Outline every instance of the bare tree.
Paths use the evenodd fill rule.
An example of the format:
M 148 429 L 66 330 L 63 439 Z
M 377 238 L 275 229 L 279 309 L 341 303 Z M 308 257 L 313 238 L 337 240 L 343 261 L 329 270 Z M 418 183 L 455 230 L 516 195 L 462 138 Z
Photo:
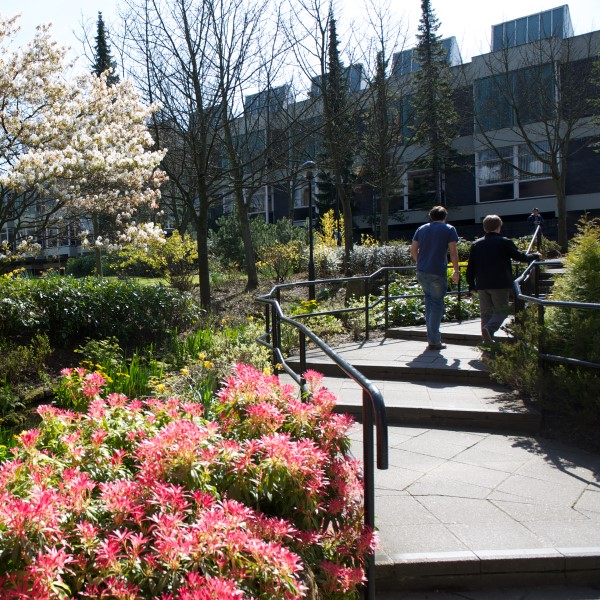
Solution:
M 593 122 L 593 108 L 588 99 L 598 96 L 598 88 L 591 75 L 594 62 L 600 49 L 600 35 L 594 33 L 563 39 L 552 37 L 520 46 L 499 50 L 483 57 L 484 63 L 474 82 L 474 96 L 476 131 L 475 143 L 492 158 L 486 162 L 480 157 L 478 170 L 480 180 L 512 182 L 517 179 L 520 189 L 544 179 L 551 181 L 551 188 L 535 195 L 555 194 L 558 220 L 558 242 L 564 250 L 567 246 L 567 209 L 566 194 L 567 166 L 572 155 L 598 140 L 598 127 Z M 498 175 L 503 164 L 503 176 Z
M 149 98 L 162 104 L 163 108 L 154 120 L 154 135 L 158 146 L 170 149 L 163 165 L 170 179 L 167 197 L 179 227 L 183 228 L 190 222 L 196 232 L 199 258 L 200 298 L 203 306 L 208 307 L 211 299 L 208 258 L 209 209 L 231 197 L 239 220 L 246 254 L 248 288 L 257 287 L 257 276 L 248 218 L 250 189 L 261 184 L 267 146 L 260 143 L 259 121 L 246 117 L 243 93 L 262 84 L 261 76 L 268 71 L 273 59 L 265 53 L 261 40 L 269 7 L 268 1 L 251 3 L 240 0 L 126 0 L 125 28 L 128 56 L 133 65 L 132 73 Z
M 370 83 L 365 93 L 364 124 L 360 141 L 361 179 L 379 199 L 379 214 L 372 217 L 379 220 L 380 229 L 379 236 L 381 243 L 389 242 L 389 230 L 390 210 L 393 199 L 403 196 L 403 180 L 409 169 L 422 158 L 425 149 L 415 143 L 416 132 L 413 126 L 416 117 L 413 96 L 413 86 L 410 74 L 401 73 L 401 57 L 406 37 L 390 17 L 389 7 L 372 4 L 369 11 L 369 28 L 366 34 L 370 36 L 370 45 L 363 54 L 365 64 L 375 64 L 370 70 Z M 374 53 L 375 61 L 370 58 Z

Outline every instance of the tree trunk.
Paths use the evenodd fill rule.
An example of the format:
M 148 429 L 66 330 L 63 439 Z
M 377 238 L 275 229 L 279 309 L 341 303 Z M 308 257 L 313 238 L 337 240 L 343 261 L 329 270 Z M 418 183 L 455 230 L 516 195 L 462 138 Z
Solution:
M 96 273 L 97 277 L 103 277 L 103 270 L 101 256 L 101 247 L 96 244 L 96 240 L 100 233 L 99 228 L 99 218 L 97 213 L 92 216 L 92 220 L 94 239 L 94 245 L 95 263 Z
M 209 271 L 208 250 L 208 212 L 206 208 L 202 208 L 200 214 L 196 220 L 197 236 L 197 240 L 199 283 L 200 301 L 201 307 L 209 311 L 211 303 L 210 275 Z M 206 203 L 201 203 L 203 207 Z
M 558 180 L 554 180 L 557 206 L 557 219 L 558 223 L 557 232 L 557 241 L 563 253 L 567 251 L 568 247 L 567 218 L 567 214 L 565 182 L 565 175 L 563 170 L 563 172 Z
M 235 200 L 246 258 L 246 265 L 247 281 L 246 290 L 255 290 L 258 286 L 258 279 L 255 254 L 252 242 L 250 230 L 250 223 L 248 215 L 247 205 L 244 201 L 243 193 L 241 185 L 236 185 L 235 194 Z
M 382 189 L 380 193 L 380 242 L 385 245 L 389 240 L 389 207 L 390 201 L 387 189 Z

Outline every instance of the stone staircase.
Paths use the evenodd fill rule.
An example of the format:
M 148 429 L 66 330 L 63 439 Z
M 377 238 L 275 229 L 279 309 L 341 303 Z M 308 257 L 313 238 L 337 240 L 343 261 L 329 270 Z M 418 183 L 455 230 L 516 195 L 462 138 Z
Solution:
M 572 585 L 576 583 L 600 584 L 600 458 L 541 437 L 542 415 L 517 394 L 493 381 L 481 355 L 478 320 L 442 325 L 442 338 L 447 348 L 440 351 L 427 351 L 423 328 L 392 329 L 385 337 L 341 345 L 334 349 L 379 387 L 385 399 L 389 436 L 390 468 L 376 473 L 376 522 L 383 543 L 376 555 L 378 600 L 399 600 L 403 598 L 429 598 L 434 590 L 484 590 L 502 586 L 512 589 L 520 585 Z M 311 348 L 307 353 L 307 367 L 325 374 L 324 384 L 338 397 L 338 410 L 361 416 L 362 394 L 357 385 L 342 376 L 337 367 L 321 352 Z M 351 436 L 355 456 L 361 457 L 361 427 L 357 425 Z M 508 593 L 493 598 L 522 598 Z M 299 369 L 298 357 L 287 362 Z

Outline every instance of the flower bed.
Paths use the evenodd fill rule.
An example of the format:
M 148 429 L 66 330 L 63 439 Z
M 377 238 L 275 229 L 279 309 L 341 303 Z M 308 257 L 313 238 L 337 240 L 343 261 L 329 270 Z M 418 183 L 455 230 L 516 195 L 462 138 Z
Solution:
M 73 401 L 88 408 L 81 413 L 49 406 L 40 408 L 41 427 L 21 433 L 14 455 L 0 466 L 0 597 L 7 599 L 99 598 L 180 600 L 258 598 L 267 600 L 302 598 L 315 585 L 324 599 L 354 599 L 364 577 L 364 555 L 374 548 L 374 533 L 364 529 L 362 488 L 358 464 L 348 454 L 351 417 L 332 413 L 336 398 L 320 385 L 321 377 L 313 372 L 306 373 L 315 393 L 305 403 L 296 398 L 293 389 L 247 365 L 238 364 L 206 414 L 202 405 L 176 398 L 131 400 L 120 394 L 103 395 L 101 376 L 65 375 L 65 386 L 72 382 Z

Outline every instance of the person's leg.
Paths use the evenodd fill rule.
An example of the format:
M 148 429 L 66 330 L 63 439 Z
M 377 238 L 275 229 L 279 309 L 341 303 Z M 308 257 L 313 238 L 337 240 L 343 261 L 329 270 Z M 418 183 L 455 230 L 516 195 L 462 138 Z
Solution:
M 486 324 L 486 327 L 490 333 L 491 337 L 499 329 L 506 318 L 510 314 L 509 297 L 509 289 L 492 289 L 488 291 L 492 306 L 492 313 Z
M 481 326 L 482 334 L 492 316 L 494 311 L 494 307 L 491 295 L 490 290 L 483 289 L 478 291 L 480 311 Z
M 423 289 L 425 298 L 425 306 L 428 343 L 432 345 L 439 345 L 441 341 L 440 326 L 444 311 L 444 299 L 447 289 L 447 281 L 446 277 L 428 273 L 417 272 L 417 279 Z

